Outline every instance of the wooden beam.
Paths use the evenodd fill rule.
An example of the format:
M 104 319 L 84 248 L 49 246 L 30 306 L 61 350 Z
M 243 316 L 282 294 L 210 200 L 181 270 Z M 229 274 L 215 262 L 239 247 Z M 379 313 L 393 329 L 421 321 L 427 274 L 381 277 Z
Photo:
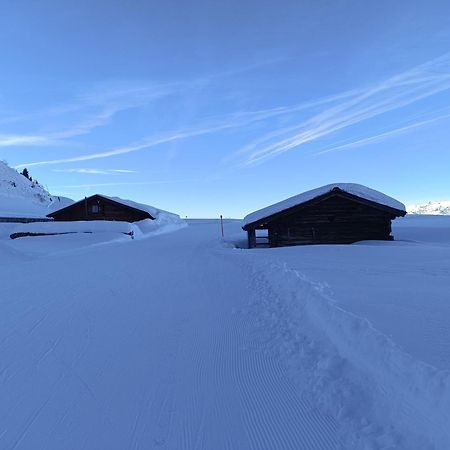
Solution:
M 254 228 L 247 230 L 248 238 L 248 248 L 255 248 L 256 246 L 256 233 Z

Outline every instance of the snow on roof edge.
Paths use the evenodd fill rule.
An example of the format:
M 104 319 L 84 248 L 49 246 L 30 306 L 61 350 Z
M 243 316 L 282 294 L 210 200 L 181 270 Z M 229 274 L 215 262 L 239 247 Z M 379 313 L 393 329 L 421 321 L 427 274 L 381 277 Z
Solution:
M 177 214 L 166 211 L 152 206 L 132 201 L 132 200 L 123 199 L 119 197 L 111 197 L 106 195 L 100 194 L 96 194 L 98 195 L 124 205 L 147 212 L 156 219 L 160 212 L 161 213 L 174 216 L 179 217 Z
M 406 212 L 406 208 L 404 204 L 380 192 L 359 184 L 353 183 L 333 183 L 299 194 L 284 200 L 251 213 L 244 217 L 243 222 L 243 227 L 261 220 L 272 215 L 293 207 L 297 206 L 332 191 L 333 189 L 337 188 L 345 192 L 370 201 L 398 210 Z

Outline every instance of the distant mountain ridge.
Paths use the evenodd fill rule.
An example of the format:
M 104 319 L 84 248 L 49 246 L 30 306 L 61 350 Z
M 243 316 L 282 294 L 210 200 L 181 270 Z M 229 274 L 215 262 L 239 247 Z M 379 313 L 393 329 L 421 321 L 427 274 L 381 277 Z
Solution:
M 68 205 L 74 201 L 65 197 L 52 196 L 45 188 L 35 181 L 32 181 L 9 166 L 4 162 L 0 161 L 0 218 L 16 217 L 29 218 L 37 218 L 44 217 L 50 212 Z
M 407 209 L 409 214 L 434 215 L 450 215 L 450 199 L 445 201 L 431 201 L 426 203 L 409 205 Z

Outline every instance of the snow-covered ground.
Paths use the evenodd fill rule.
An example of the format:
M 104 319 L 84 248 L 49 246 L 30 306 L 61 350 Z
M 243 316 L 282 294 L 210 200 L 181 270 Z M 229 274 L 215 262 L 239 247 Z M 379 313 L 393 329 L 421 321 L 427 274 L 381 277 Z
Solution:
M 353 448 L 364 448 L 369 438 L 375 448 L 385 448 L 385 439 L 394 448 L 450 448 L 450 304 L 450 217 L 410 216 L 394 221 L 393 231 L 397 240 L 393 242 L 363 242 L 352 245 L 332 245 L 261 249 L 246 253 L 251 265 L 256 266 L 262 281 L 281 299 L 275 307 L 270 299 L 266 303 L 268 313 L 273 317 L 272 324 L 280 350 L 281 357 L 289 359 L 295 377 L 305 382 L 302 376 L 305 362 L 314 368 L 310 389 L 322 393 L 322 399 L 330 411 L 335 411 L 356 435 L 362 433 L 364 442 L 353 443 Z M 317 346 L 317 336 L 310 342 L 300 330 L 312 325 L 329 342 L 311 353 L 305 346 Z M 328 354 L 327 347 L 330 342 L 336 351 Z M 377 423 L 377 428 L 362 426 L 366 423 Z M 284 328 L 290 329 L 287 339 Z
M 246 250 L 238 247 L 246 240 L 239 221 L 225 222 L 226 239 L 222 240 L 218 221 L 189 221 L 189 226 L 170 233 L 149 232 L 146 239 L 117 238 L 117 233 L 102 232 L 8 239 L 11 224 L 0 224 L 0 416 L 0 449 L 124 449 L 129 448 L 210 449 L 450 449 L 450 323 L 450 217 L 411 217 L 394 221 L 395 242 L 368 242 L 348 245 Z

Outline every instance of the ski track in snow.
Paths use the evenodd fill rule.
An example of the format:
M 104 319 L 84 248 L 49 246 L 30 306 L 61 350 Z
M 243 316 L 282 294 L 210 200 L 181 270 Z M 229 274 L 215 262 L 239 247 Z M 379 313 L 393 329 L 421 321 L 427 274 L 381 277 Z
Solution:
M 313 403 L 292 380 L 276 353 L 262 344 L 258 336 L 259 319 L 247 313 L 254 287 L 251 272 L 217 246 L 216 228 L 198 224 L 177 232 L 123 245 L 107 245 L 3 266 L 4 282 L 1 287 L 0 314 L 0 449 L 176 449 L 325 450 L 338 448 L 338 421 Z

